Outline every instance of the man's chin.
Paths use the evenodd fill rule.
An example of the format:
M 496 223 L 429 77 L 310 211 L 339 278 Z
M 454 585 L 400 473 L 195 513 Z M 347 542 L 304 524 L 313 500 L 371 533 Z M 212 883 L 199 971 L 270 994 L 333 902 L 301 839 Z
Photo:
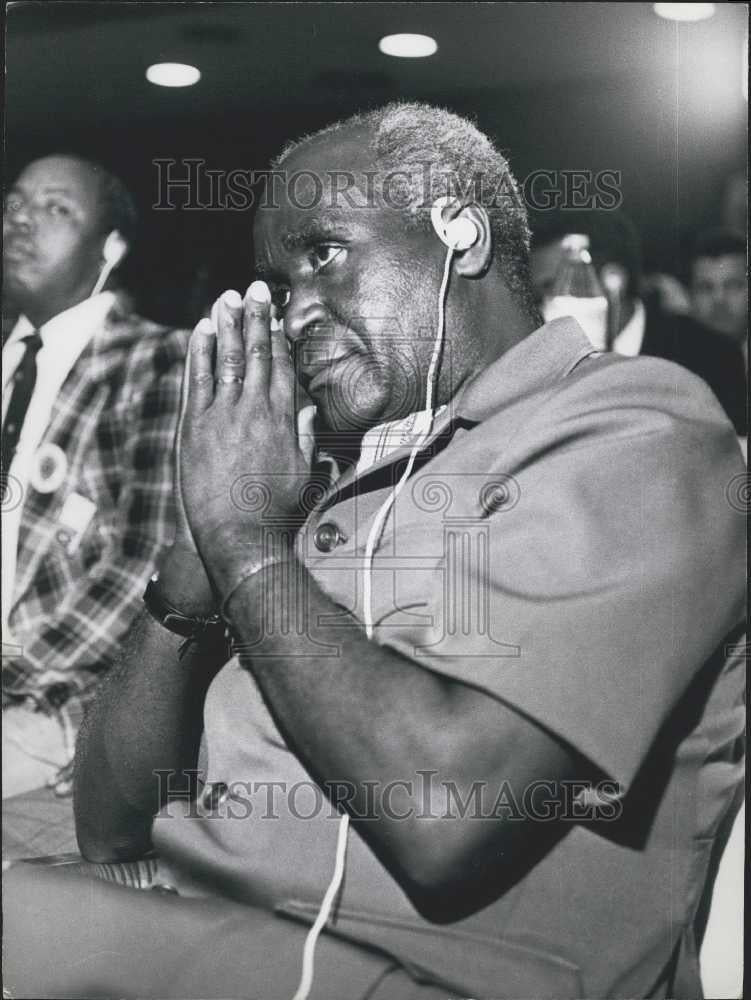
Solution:
M 384 421 L 382 400 L 373 400 L 347 399 L 329 385 L 320 390 L 311 392 L 311 397 L 317 405 L 317 423 L 329 433 L 337 433 L 360 437 L 370 429 Z
M 34 291 L 33 282 L 24 274 L 23 270 L 4 261 L 3 268 L 3 310 L 11 312 L 16 311 L 20 312 L 24 311 L 30 299 L 33 299 Z

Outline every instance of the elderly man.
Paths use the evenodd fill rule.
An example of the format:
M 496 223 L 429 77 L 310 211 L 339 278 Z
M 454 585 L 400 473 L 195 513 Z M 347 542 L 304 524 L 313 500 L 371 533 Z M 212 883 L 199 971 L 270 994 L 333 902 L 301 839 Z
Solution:
M 182 524 L 178 541 L 162 561 L 123 659 L 87 716 L 76 763 L 78 841 L 96 873 L 122 871 L 163 891 L 148 893 L 61 869 L 19 866 L 6 875 L 5 976 L 12 994 L 244 997 L 352 998 L 698 996 L 695 920 L 713 842 L 737 803 L 742 783 L 743 683 L 738 623 L 743 616 L 743 517 L 727 499 L 743 467 L 732 427 L 701 380 L 666 362 L 595 354 L 583 332 L 567 318 L 539 327 L 529 280 L 526 217 L 504 159 L 473 125 L 447 112 L 420 105 L 391 105 L 332 127 L 291 147 L 276 165 L 278 195 L 259 210 L 254 232 L 259 275 L 245 297 L 225 292 L 214 324 L 202 320 L 192 336 L 188 400 L 181 441 Z M 315 403 L 341 475 L 330 484 L 315 478 L 295 429 L 295 374 Z M 224 625 L 236 653 L 225 666 Z
M 53 784 L 60 795 L 68 789 L 76 728 L 99 677 L 112 662 L 136 612 L 157 556 L 175 535 L 171 455 L 179 410 L 181 378 L 187 340 L 184 332 L 167 330 L 134 315 L 125 296 L 110 289 L 112 274 L 129 251 L 135 224 L 135 207 L 122 182 L 97 165 L 72 156 L 50 156 L 28 164 L 7 193 L 4 208 L 4 297 L 20 316 L 3 347 L 2 471 L 3 475 L 3 800 Z M 31 814 L 40 806 L 38 794 L 33 805 L 4 802 L 4 853 L 50 852 L 59 844 L 49 837 L 59 828 L 42 808 L 39 831 L 29 827 Z

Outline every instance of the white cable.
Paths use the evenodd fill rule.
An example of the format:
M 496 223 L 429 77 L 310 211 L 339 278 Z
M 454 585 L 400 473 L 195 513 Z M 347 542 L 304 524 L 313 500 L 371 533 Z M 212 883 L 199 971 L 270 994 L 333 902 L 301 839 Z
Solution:
M 364 621 L 367 638 L 373 638 L 371 574 L 373 555 L 381 536 L 388 515 L 405 482 L 410 476 L 416 456 L 432 429 L 434 419 L 433 408 L 434 386 L 444 337 L 445 315 L 445 301 L 454 249 L 450 246 L 446 255 L 443 277 L 439 293 L 437 328 L 433 351 L 426 379 L 426 396 L 425 409 L 428 414 L 427 422 L 411 450 L 405 470 L 396 486 L 378 511 L 367 540 L 364 558 Z M 303 954 L 301 979 L 293 1000 L 307 1000 L 313 983 L 315 947 L 319 936 L 327 921 L 344 876 L 349 819 L 349 814 L 343 813 L 339 825 L 334 872 L 315 921 L 306 938 Z
M 373 638 L 372 605 L 372 563 L 374 552 L 380 540 L 386 520 L 394 503 L 411 473 L 416 456 L 433 427 L 433 396 L 438 364 L 443 343 L 445 319 L 445 301 L 454 249 L 450 246 L 447 252 L 442 281 L 439 293 L 437 331 L 432 355 L 426 380 L 426 409 L 428 413 L 428 421 L 411 451 L 406 468 L 397 485 L 380 509 L 373 523 L 367 540 L 364 558 L 365 566 L 363 587 L 364 623 L 368 640 Z
M 60 717 L 63 730 L 63 735 L 66 755 L 68 762 L 72 761 L 75 754 L 75 743 L 76 741 L 74 729 L 68 712 L 64 704 L 60 709 Z
M 114 260 L 111 261 L 105 260 L 93 289 L 90 294 L 89 298 L 93 297 L 101 291 L 109 277 L 117 262 Z
M 349 814 L 345 812 L 342 816 L 339 824 L 334 873 L 321 905 L 318 915 L 306 938 L 303 954 L 301 979 L 293 1000 L 307 1000 L 313 982 L 315 949 L 318 938 L 329 917 L 332 906 L 339 890 L 344 876 L 348 829 L 349 825 Z

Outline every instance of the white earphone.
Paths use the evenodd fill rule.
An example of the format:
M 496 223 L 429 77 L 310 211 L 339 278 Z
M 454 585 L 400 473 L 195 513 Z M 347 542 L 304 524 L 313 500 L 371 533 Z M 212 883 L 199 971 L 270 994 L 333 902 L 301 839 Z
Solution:
M 102 248 L 103 264 L 96 282 L 89 297 L 92 297 L 100 292 L 104 286 L 111 273 L 124 257 L 129 249 L 128 244 L 117 230 L 113 230 L 107 237 Z
M 453 201 L 448 197 L 441 197 L 434 202 L 431 211 L 431 221 L 436 233 L 447 248 L 438 300 L 437 328 L 432 355 L 426 379 L 425 396 L 425 410 L 419 414 L 413 429 L 417 436 L 402 475 L 376 514 L 366 542 L 364 560 L 363 606 L 364 625 L 367 638 L 373 640 L 374 626 L 372 607 L 372 562 L 388 517 L 399 494 L 410 476 L 417 456 L 433 427 L 434 415 L 434 395 L 445 330 L 445 306 L 452 261 L 455 252 L 466 250 L 477 242 L 480 233 L 474 222 L 466 218 L 457 218 L 446 224 L 442 216 L 443 209 Z M 299 986 L 292 1000 L 307 1000 L 313 983 L 314 971 L 314 957 L 317 940 L 327 922 L 344 877 L 349 824 L 349 814 L 345 811 L 340 817 L 333 876 L 325 894 L 315 921 L 306 938 L 303 951 L 302 970 Z
M 457 218 L 447 223 L 443 219 L 442 213 L 444 208 L 451 203 L 452 199 L 446 195 L 435 200 L 431 209 L 431 220 L 433 227 L 441 241 L 448 247 L 456 251 L 466 250 L 476 243 L 479 235 L 477 227 L 469 218 Z

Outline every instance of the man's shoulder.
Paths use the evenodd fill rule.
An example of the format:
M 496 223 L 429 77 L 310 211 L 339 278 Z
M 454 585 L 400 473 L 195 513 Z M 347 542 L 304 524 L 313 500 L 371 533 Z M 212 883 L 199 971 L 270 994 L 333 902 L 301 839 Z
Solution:
M 689 369 L 667 358 L 645 355 L 630 357 L 609 353 L 586 358 L 556 387 L 555 400 L 556 405 L 603 408 L 602 416 L 622 410 L 645 409 L 659 413 L 664 417 L 679 420 L 688 418 L 714 423 L 718 420 L 727 423 L 724 413 L 704 381 Z
M 103 350 L 121 352 L 123 363 L 130 367 L 146 364 L 150 367 L 156 367 L 157 371 L 165 371 L 185 359 L 190 334 L 188 330 L 159 323 L 137 313 L 128 298 L 117 297 L 108 315 L 101 340 Z
M 737 451 L 735 432 L 724 411 L 705 382 L 684 367 L 660 358 L 641 356 L 631 358 L 613 354 L 590 354 L 565 373 L 529 394 L 522 395 L 488 414 L 477 428 L 479 435 L 475 439 L 482 449 L 507 451 L 513 440 L 512 450 L 542 459 L 560 448 L 572 448 L 599 440 L 629 437 L 635 450 L 657 447 L 659 440 L 664 448 L 689 455 L 697 439 L 714 440 L 720 452 L 725 452 L 724 438 L 730 451 Z

